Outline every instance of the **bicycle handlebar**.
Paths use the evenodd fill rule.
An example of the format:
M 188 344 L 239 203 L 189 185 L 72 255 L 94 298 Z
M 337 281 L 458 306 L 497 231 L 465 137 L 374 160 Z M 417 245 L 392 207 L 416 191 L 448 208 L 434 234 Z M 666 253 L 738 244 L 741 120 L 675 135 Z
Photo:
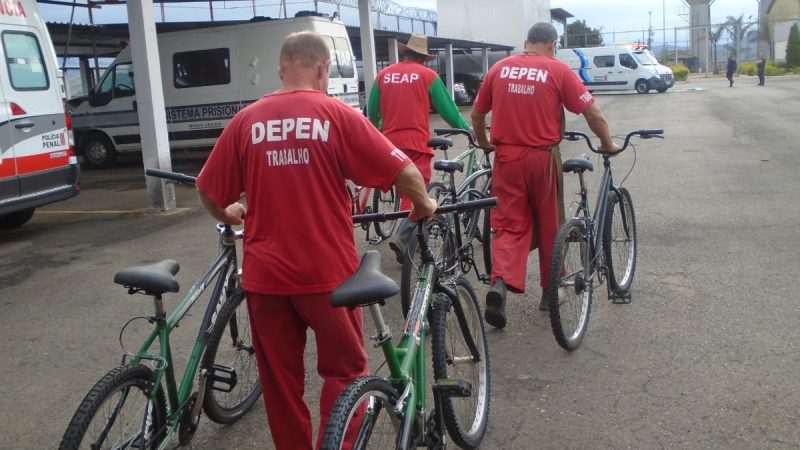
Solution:
M 441 206 L 437 208 L 436 213 L 441 214 L 456 212 L 460 213 L 478 209 L 482 209 L 497 206 L 497 201 L 496 197 L 490 197 L 481 199 Z M 381 222 L 399 219 L 407 217 L 411 211 L 409 210 L 386 213 L 379 213 L 359 215 L 352 216 L 353 222 L 355 224 L 375 222 Z
M 145 170 L 145 174 L 149 176 L 166 179 L 180 183 L 194 185 L 196 184 L 196 177 L 189 176 L 181 173 L 166 171 L 158 169 L 149 168 Z
M 624 143 L 618 153 L 620 153 L 626 149 L 632 136 L 638 136 L 644 139 L 657 138 L 663 138 L 664 129 L 641 129 L 634 131 L 628 133 L 625 138 Z M 586 141 L 589 148 L 592 152 L 602 154 L 612 154 L 614 153 L 601 152 L 593 146 L 588 135 L 584 133 L 576 131 L 566 131 L 564 134 L 564 139 L 571 141 L 576 141 L 582 138 Z
M 483 149 L 484 150 L 489 150 L 488 148 L 482 147 L 475 141 L 471 131 L 457 128 L 434 128 L 434 133 L 440 136 L 442 135 L 447 136 L 455 135 L 457 134 L 467 136 L 470 146 Z

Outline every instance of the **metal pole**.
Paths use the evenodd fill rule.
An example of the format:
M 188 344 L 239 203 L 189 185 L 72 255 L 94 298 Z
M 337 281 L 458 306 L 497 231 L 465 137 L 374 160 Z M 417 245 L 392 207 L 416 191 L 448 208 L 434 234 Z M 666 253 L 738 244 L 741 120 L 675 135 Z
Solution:
M 369 101 L 369 96 L 377 73 L 374 35 L 370 9 L 370 0 L 358 0 L 361 45 L 363 66 L 363 72 L 367 102 Z

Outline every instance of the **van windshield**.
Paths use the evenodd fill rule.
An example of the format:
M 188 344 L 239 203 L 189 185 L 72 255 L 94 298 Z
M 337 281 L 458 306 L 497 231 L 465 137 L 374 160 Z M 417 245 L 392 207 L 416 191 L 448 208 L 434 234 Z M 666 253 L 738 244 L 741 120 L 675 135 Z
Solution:
M 658 62 L 654 56 L 648 50 L 643 52 L 634 52 L 633 54 L 637 61 L 638 62 L 643 65 L 658 65 Z

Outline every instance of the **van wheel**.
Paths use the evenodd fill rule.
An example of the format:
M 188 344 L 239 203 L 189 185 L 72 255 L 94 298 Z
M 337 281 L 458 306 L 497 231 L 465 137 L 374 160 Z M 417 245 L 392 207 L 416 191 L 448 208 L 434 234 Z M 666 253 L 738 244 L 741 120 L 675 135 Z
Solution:
M 637 93 L 642 94 L 646 94 L 649 92 L 650 86 L 649 88 L 649 83 L 645 80 L 642 79 L 637 81 L 635 86 Z
M 36 208 L 30 208 L 0 216 L 0 229 L 6 230 L 16 228 L 21 226 L 29 221 L 32 217 Z
M 95 134 L 88 137 L 83 147 L 82 154 L 84 162 L 89 168 L 96 169 L 101 169 L 110 167 L 115 161 L 117 157 L 117 153 L 111 141 L 104 135 Z

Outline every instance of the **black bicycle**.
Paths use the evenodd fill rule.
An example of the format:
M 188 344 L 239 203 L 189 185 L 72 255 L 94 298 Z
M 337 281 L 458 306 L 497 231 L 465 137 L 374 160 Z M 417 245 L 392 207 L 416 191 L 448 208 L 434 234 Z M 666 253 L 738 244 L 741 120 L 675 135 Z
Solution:
M 586 134 L 574 131 L 567 131 L 564 139 L 572 141 L 585 139 L 590 150 L 602 156 L 604 169 L 600 185 L 594 215 L 591 211 L 583 172 L 594 170 L 592 162 L 583 158 L 569 159 L 563 163 L 563 173 L 577 173 L 580 184 L 580 198 L 575 216 L 561 226 L 554 241 L 553 253 L 549 271 L 549 286 L 544 291 L 544 298 L 548 305 L 553 334 L 561 347 L 569 351 L 576 349 L 580 344 L 586 332 L 590 313 L 594 286 L 602 284 L 607 275 L 608 298 L 613 302 L 627 304 L 631 299 L 629 290 L 633 279 L 636 265 L 637 241 L 635 213 L 630 192 L 625 188 L 613 184 L 610 158 L 613 154 L 597 151 Z M 628 148 L 631 136 L 638 136 L 644 139 L 663 136 L 663 129 L 633 131 L 627 134 L 620 152 Z
M 453 276 L 466 275 L 473 269 L 479 282 L 489 283 L 491 271 L 491 242 L 490 209 L 477 209 L 437 216 L 427 224 L 427 239 L 442 276 Z M 453 159 L 447 159 L 447 150 L 454 145 L 453 140 L 446 137 L 432 137 L 428 144 L 432 148 L 443 151 L 445 159 L 434 162 L 433 169 L 439 172 L 437 179 L 428 184 L 428 195 L 436 200 L 439 205 L 450 205 L 459 202 L 479 200 L 491 196 L 491 182 L 492 168 L 490 158 L 491 151 L 478 146 L 469 131 L 449 128 L 438 128 L 433 131 L 442 136 L 466 135 L 469 143 L 468 149 Z M 417 249 L 417 238 L 413 235 L 409 240 L 402 264 L 401 279 L 401 306 L 405 318 L 411 303 L 411 299 L 418 270 L 414 256 Z M 479 270 L 476 260 L 476 248 L 480 248 L 482 264 Z M 464 179 L 457 184 L 456 173 L 464 173 Z M 478 158 L 478 150 L 483 150 L 483 156 Z

